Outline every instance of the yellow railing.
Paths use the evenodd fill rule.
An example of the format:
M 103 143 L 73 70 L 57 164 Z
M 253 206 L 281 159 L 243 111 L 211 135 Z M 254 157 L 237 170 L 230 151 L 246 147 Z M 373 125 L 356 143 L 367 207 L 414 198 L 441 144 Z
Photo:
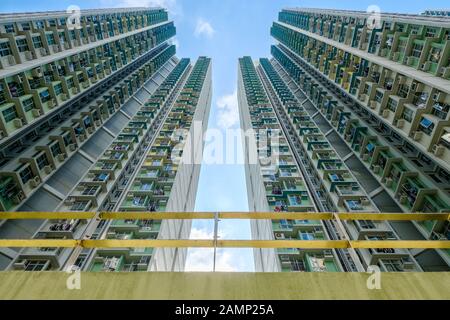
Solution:
M 44 220 L 48 219 L 53 220 L 78 219 L 91 219 L 98 218 L 102 220 L 125 220 L 129 219 L 142 220 L 209 220 L 217 218 L 223 220 L 334 220 L 338 218 L 345 221 L 369 220 L 378 221 L 445 221 L 450 220 L 450 213 L 425 214 L 421 213 L 316 213 L 256 213 L 234 212 L 204 213 L 183 212 L 179 213 L 173 212 L 161 212 L 157 213 L 149 212 L 103 212 L 99 213 L 91 212 L 0 212 L 0 220 Z
M 0 240 L 0 247 L 21 248 L 124 248 L 281 248 L 316 249 L 383 249 L 387 248 L 404 249 L 450 249 L 450 241 L 364 241 L 342 240 L 316 240 L 312 241 L 296 240 L 73 240 L 45 239 L 9 240 Z M 345 221 L 366 220 L 389 221 L 450 221 L 450 214 L 446 213 L 434 214 L 403 214 L 357 213 L 233 213 L 155 213 L 129 212 L 112 213 L 76 212 L 7 212 L 0 214 L 0 220 L 23 219 L 50 219 L 54 220 L 73 219 L 123 220 L 127 219 L 144 220 L 190 220 L 199 219 L 206 220 L 210 219 L 231 220 L 239 219 L 252 220 L 341 220 Z

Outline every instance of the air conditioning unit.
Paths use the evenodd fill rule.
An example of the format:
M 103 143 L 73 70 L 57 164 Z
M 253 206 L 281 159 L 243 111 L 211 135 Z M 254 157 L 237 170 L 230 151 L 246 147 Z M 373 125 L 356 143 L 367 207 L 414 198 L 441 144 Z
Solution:
M 120 262 L 121 261 L 117 258 L 106 259 L 104 266 L 104 269 L 108 270 L 115 271 L 118 269 Z
M 82 81 L 82 88 L 85 89 L 89 88 L 89 82 L 88 81 L 84 81 L 83 83 Z
M 26 260 L 21 260 L 14 263 L 14 269 L 17 270 L 26 270 L 26 268 L 28 261 Z
M 50 174 L 51 173 L 53 169 L 52 170 L 52 166 L 48 165 L 49 166 L 45 166 L 44 169 L 43 169 L 46 174 Z
M 421 65 L 421 67 L 422 71 L 426 71 L 425 72 L 429 71 L 431 66 L 430 62 L 427 62 Z
M 32 188 L 36 188 L 41 182 L 40 178 L 37 176 L 35 177 L 33 177 L 35 178 L 30 180 L 30 185 Z
M 393 56 L 393 60 L 397 60 L 396 61 L 400 58 L 400 52 L 395 52 Z
M 9 55 L 8 58 L 8 62 L 10 66 L 12 66 L 16 65 L 16 61 L 14 57 L 15 56 Z
M 403 129 L 401 128 L 403 128 L 405 124 L 405 120 L 404 119 L 400 119 L 399 121 L 398 119 L 397 126 L 396 124 L 397 128 Z
M 423 136 L 423 132 L 419 131 L 417 131 L 415 132 L 413 137 L 415 141 L 419 141 L 421 140 Z
M 58 51 L 59 53 L 60 49 L 58 45 L 53 45 L 52 49 L 53 47 L 53 52 L 57 53 Z
M 368 161 L 370 156 L 370 155 L 366 153 L 366 155 L 365 153 L 362 157 L 363 161 Z
M 67 101 L 69 98 L 67 94 L 63 93 L 62 95 L 61 93 L 61 100 L 63 101 Z
M 81 135 L 79 135 L 78 138 L 80 142 L 84 142 L 86 139 L 85 135 L 83 134 Z
M 345 140 L 348 142 L 350 142 L 352 139 L 352 135 L 350 134 L 346 134 L 345 136 Z
M 391 178 L 387 178 L 385 183 L 387 187 L 391 187 L 393 184 L 393 179 Z
M 433 101 L 436 102 L 441 102 L 445 100 L 446 94 L 442 92 L 438 92 L 433 95 Z
M 24 124 L 23 123 L 22 119 L 15 119 L 14 118 L 13 123 L 16 128 L 22 128 Z
M 413 64 L 414 64 L 415 59 L 416 58 L 411 56 L 407 58 L 407 65 L 410 66 Z
M 400 202 L 403 206 L 404 205 L 408 202 L 408 197 L 406 195 L 402 195 L 400 198 Z
M 51 109 L 53 109 L 56 105 L 55 101 L 54 100 L 50 100 L 47 102 L 47 106 Z
M 415 266 L 414 263 L 410 262 L 404 262 L 403 264 L 403 268 L 404 270 L 408 270 L 409 271 L 414 270 Z
M 117 103 L 116 104 L 115 102 L 114 107 L 117 111 L 120 107 L 121 106 Z
M 89 127 L 88 129 L 87 127 L 87 131 L 89 134 L 93 134 L 94 132 L 94 128 L 93 127 Z
M 72 94 L 76 95 L 77 93 L 78 95 L 79 91 L 77 87 L 73 87 L 72 90 Z
M 365 94 L 361 94 L 360 93 L 359 98 L 361 101 L 365 101 L 367 99 L 367 95 Z
M 361 204 L 364 206 L 369 206 L 371 204 L 369 199 L 368 198 L 365 198 L 361 199 Z
M 75 203 L 75 199 L 74 198 L 70 198 L 65 201 L 64 202 L 65 205 L 67 206 L 71 206 Z
M 28 60 L 33 60 L 34 58 L 33 52 L 29 51 L 26 51 L 25 54 L 25 58 Z
M 39 109 L 32 109 L 32 113 L 34 117 L 38 117 L 42 116 L 42 111 Z
M 58 161 L 62 162 L 65 161 L 66 157 L 66 154 L 64 153 L 60 154 L 57 156 Z
M 285 235 L 282 233 L 276 233 L 275 235 L 275 239 L 278 240 L 285 240 Z
M 32 76 L 38 78 L 38 77 L 42 77 L 42 70 L 39 66 L 38 68 L 32 69 Z
M 77 147 L 77 145 L 75 144 L 70 144 L 68 147 L 71 152 L 72 152 L 76 151 Z
M 44 47 L 40 48 L 40 53 L 42 56 L 46 56 L 47 55 L 47 51 L 46 48 L 42 48 Z
M 388 109 L 384 109 L 386 110 L 383 110 L 382 117 L 384 118 L 388 118 L 390 114 L 390 111 Z
M 376 166 L 375 165 L 373 169 L 374 173 L 378 174 L 379 172 L 380 174 L 381 168 L 381 166 L 377 165 Z
M 439 157 L 443 156 L 446 148 L 444 146 L 438 145 L 434 145 L 432 150 L 435 156 Z
M 64 43 L 64 47 L 67 51 L 68 50 L 71 48 L 69 43 L 67 42 Z
M 371 101 L 370 104 L 370 108 L 372 109 L 376 109 L 378 105 L 379 104 L 375 101 Z
M 94 123 L 96 127 L 100 127 L 101 125 L 101 121 L 100 120 L 96 120 Z

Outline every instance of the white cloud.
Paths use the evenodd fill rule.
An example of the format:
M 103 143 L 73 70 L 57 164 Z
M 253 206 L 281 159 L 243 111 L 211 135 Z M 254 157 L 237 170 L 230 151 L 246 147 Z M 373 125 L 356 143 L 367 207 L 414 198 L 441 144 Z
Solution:
M 213 271 L 213 267 L 214 251 L 211 249 L 190 249 L 185 270 L 188 272 L 209 272 Z M 218 252 L 217 256 L 216 265 L 216 271 L 225 272 L 235 272 L 239 270 L 233 265 L 233 256 L 231 253 L 223 251 L 225 252 Z
M 199 18 L 197 21 L 197 24 L 194 33 L 196 37 L 200 37 L 203 35 L 207 37 L 208 38 L 212 38 L 216 32 L 212 26 L 209 22 L 204 20 L 203 18 Z
M 102 5 L 106 6 L 115 7 L 161 7 L 167 9 L 171 14 L 176 16 L 182 14 L 182 9 L 180 5 L 177 0 L 101 0 Z
M 210 272 L 213 270 L 214 258 L 214 249 L 197 248 L 199 249 L 189 249 L 185 270 L 188 272 Z M 234 272 L 238 271 L 238 266 L 233 266 L 234 259 L 232 254 L 223 250 L 218 250 L 216 260 L 216 270 L 223 272 Z M 213 232 L 208 232 L 203 229 L 199 229 L 194 227 L 191 231 L 190 239 L 212 240 L 214 236 Z M 222 231 L 219 232 L 219 239 L 225 237 L 225 233 Z
M 217 100 L 218 114 L 218 125 L 223 129 L 227 129 L 231 128 L 239 123 L 239 114 L 237 92 L 237 88 L 233 94 L 227 95 L 221 97 Z

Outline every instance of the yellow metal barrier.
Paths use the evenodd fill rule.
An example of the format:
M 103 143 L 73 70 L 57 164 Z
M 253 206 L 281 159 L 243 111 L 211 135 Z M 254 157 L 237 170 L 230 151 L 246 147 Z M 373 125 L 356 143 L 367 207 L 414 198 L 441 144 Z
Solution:
M 187 248 L 276 248 L 280 249 L 287 248 L 310 249 L 345 249 L 349 248 L 360 249 L 385 249 L 389 248 L 402 249 L 450 249 L 450 241 L 358 241 L 336 240 L 316 240 L 312 241 L 296 240 L 220 240 L 216 241 L 212 240 L 63 240 L 45 239 L 9 240 L 0 240 L 0 248 L 74 248 L 78 247 L 85 248 Z
M 224 220 L 334 220 L 335 214 L 342 220 L 347 221 L 363 220 L 386 221 L 445 221 L 450 220 L 450 213 L 425 214 L 421 213 L 337 213 L 253 213 L 246 213 L 226 212 L 217 214 L 219 219 Z M 137 212 L 103 212 L 99 214 L 99 218 L 105 220 L 122 220 L 126 219 L 147 220 L 208 220 L 215 219 L 216 213 L 175 213 L 163 212 L 159 213 Z M 0 220 L 13 220 L 48 219 L 53 220 L 76 219 L 92 219 L 96 217 L 96 213 L 92 212 L 0 212 Z
M 0 240 L 0 248 L 125 248 L 276 248 L 321 249 L 383 249 L 387 248 L 404 249 L 450 249 L 450 241 L 367 241 L 335 240 L 313 241 L 291 240 L 198 240 L 69 240 L 47 239 L 9 240 Z M 226 213 L 172 213 L 166 212 L 158 213 L 136 212 L 103 212 L 99 214 L 92 212 L 6 212 L 0 214 L 0 220 L 17 219 L 49 219 L 54 220 L 77 219 L 123 220 L 127 219 L 144 220 L 187 220 L 200 219 L 204 220 L 211 219 L 232 220 L 236 219 L 247 220 L 261 219 L 268 220 L 343 220 L 347 221 L 364 220 L 391 221 L 445 221 L 450 220 L 450 214 L 446 213 L 432 214 L 408 213 L 393 214 L 371 213 L 237 213 L 230 212 Z

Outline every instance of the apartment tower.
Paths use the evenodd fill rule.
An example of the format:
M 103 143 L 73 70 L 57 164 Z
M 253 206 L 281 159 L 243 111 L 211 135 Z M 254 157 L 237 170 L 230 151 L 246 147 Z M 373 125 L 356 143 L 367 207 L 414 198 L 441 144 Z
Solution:
M 166 10 L 159 8 L 131 8 L 90 10 L 81 11 L 76 27 L 67 12 L 0 14 L 0 207 L 1 211 L 73 212 L 131 211 L 170 212 L 193 211 L 199 176 L 199 159 L 203 146 L 202 135 L 207 126 L 211 101 L 211 59 L 202 56 L 195 62 L 175 57 L 176 49 L 170 40 L 176 35 L 176 29 Z M 79 249 L 29 249 L 0 249 L 0 269 L 36 271 L 81 269 L 89 271 L 179 271 L 184 269 L 186 250 L 152 249 L 83 250 Z M 113 221 L 81 220 L 38 220 L 0 221 L 0 239 L 180 239 L 189 238 L 191 222 L 119 220 Z
M 272 58 L 253 61 L 249 56 L 239 60 L 239 101 L 242 128 L 255 130 L 255 137 L 244 139 L 250 211 L 301 212 L 333 212 L 430 213 L 449 212 L 450 205 L 450 18 L 439 15 L 380 14 L 375 24 L 372 15 L 364 12 L 310 9 L 283 9 L 270 31 L 277 44 L 271 47 Z M 309 250 L 287 249 L 279 250 L 255 249 L 255 261 L 258 271 L 364 271 L 370 266 L 377 266 L 383 271 L 450 271 L 450 253 L 445 250 L 362 249 L 355 252 L 351 250 Z M 449 222 L 395 222 L 361 221 L 347 222 L 274 220 L 251 223 L 254 239 L 338 240 L 348 238 L 354 240 L 446 240 L 450 238 Z M 253 151 L 276 153 L 278 162 L 269 166 L 251 162 Z M 280 134 L 275 144 L 261 147 L 261 141 L 269 140 L 276 130 Z

